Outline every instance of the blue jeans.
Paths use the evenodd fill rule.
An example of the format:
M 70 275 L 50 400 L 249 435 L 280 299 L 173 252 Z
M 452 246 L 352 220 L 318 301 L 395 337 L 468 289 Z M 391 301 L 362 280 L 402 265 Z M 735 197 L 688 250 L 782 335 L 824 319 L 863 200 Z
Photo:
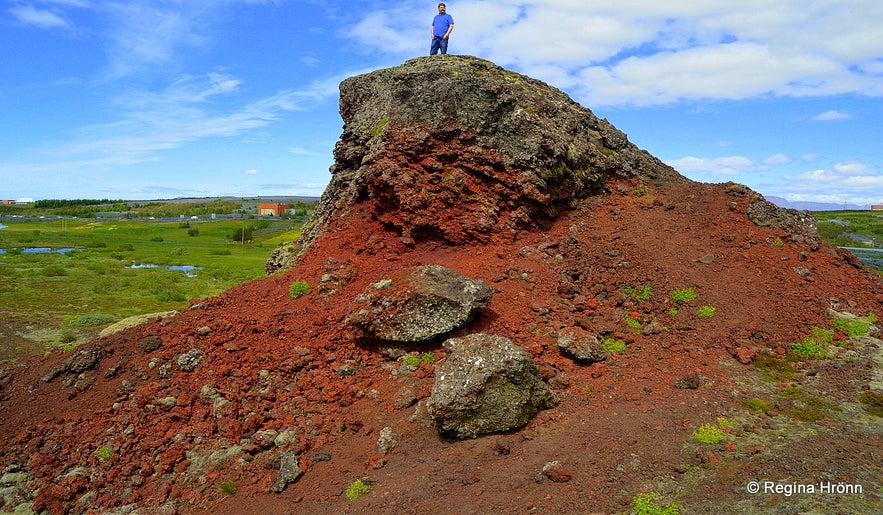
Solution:
M 430 55 L 436 55 L 440 51 L 442 55 L 447 53 L 448 42 L 448 38 L 444 38 L 436 36 L 432 40 L 430 52 Z

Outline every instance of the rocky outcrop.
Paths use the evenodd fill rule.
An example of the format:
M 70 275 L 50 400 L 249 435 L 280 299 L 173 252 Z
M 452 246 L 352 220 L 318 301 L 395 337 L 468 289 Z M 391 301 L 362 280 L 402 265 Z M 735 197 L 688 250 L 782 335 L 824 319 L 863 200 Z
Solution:
M 469 322 L 478 310 L 487 307 L 493 294 L 492 288 L 485 282 L 465 277 L 453 270 L 436 265 L 426 265 L 407 271 L 404 276 L 389 278 L 374 283 L 364 292 L 355 299 L 347 324 L 361 329 L 365 337 L 390 342 L 422 342 L 431 340 L 451 332 Z
M 540 410 L 551 407 L 555 404 L 554 397 L 543 382 L 538 369 L 530 354 L 504 337 L 486 334 L 474 334 L 463 338 L 447 340 L 443 346 L 448 352 L 447 360 L 436 368 L 432 392 L 426 403 L 427 412 L 435 420 L 440 434 L 458 438 L 473 438 L 481 434 L 508 430 L 523 426 Z
M 288 267 L 336 220 L 340 221 L 359 206 L 406 238 L 436 238 L 453 243 L 489 239 L 492 234 L 510 234 L 520 228 L 542 225 L 577 199 L 603 191 L 606 180 L 612 177 L 652 180 L 687 181 L 674 170 L 629 142 L 627 136 L 560 91 L 540 81 L 503 69 L 488 61 L 468 56 L 447 56 L 443 58 L 422 57 L 410 60 L 402 65 L 350 78 L 340 85 L 340 110 L 345 126 L 335 149 L 331 181 L 298 241 L 282 245 L 274 251 L 266 266 L 269 274 Z

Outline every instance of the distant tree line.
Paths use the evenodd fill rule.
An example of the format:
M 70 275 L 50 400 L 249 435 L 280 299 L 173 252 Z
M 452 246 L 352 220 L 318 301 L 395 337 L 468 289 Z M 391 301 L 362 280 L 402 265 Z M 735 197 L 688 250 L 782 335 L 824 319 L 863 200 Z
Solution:
M 119 204 L 127 205 L 125 200 L 95 199 L 47 199 L 43 200 L 38 200 L 33 203 L 33 206 L 38 209 L 54 209 L 72 207 L 106 205 Z

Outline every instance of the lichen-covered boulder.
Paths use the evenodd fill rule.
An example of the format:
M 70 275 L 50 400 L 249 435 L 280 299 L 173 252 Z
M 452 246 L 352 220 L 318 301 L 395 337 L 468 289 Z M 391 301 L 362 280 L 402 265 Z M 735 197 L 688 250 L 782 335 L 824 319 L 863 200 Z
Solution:
M 403 275 L 384 279 L 371 285 L 355 299 L 346 323 L 361 330 L 366 338 L 395 342 L 424 342 L 445 335 L 469 322 L 478 311 L 488 306 L 494 291 L 486 282 L 468 278 L 451 269 L 437 265 L 425 265 L 406 270 Z
M 487 334 L 474 334 L 462 338 L 448 339 L 443 346 L 448 352 L 447 359 L 435 368 L 435 379 L 431 394 L 426 403 L 427 413 L 435 420 L 439 433 L 445 436 L 460 438 L 473 438 L 481 434 L 509 430 L 523 426 L 539 411 L 553 406 L 556 402 L 552 393 L 543 382 L 537 366 L 530 354 L 504 337 Z

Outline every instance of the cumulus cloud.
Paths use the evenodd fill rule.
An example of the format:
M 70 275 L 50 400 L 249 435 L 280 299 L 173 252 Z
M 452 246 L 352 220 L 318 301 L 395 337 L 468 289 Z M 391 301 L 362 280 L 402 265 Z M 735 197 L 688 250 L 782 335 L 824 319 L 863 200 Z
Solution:
M 245 170 L 244 173 L 246 175 L 258 175 L 258 170 L 254 169 L 247 169 L 249 170 Z
M 786 155 L 782 154 L 776 154 L 771 156 L 770 156 L 763 160 L 763 164 L 771 166 L 784 165 L 788 164 L 792 162 L 791 158 Z
M 451 42 L 451 52 L 476 55 L 542 79 L 571 92 L 583 103 L 593 106 L 666 104 L 683 100 L 742 99 L 766 95 L 801 97 L 841 94 L 883 95 L 879 56 L 883 54 L 883 38 L 879 38 L 879 20 L 883 18 L 883 4 L 875 0 L 836 0 L 808 3 L 798 0 L 772 2 L 711 0 L 703 2 L 658 2 L 647 0 L 604 2 L 597 0 L 535 0 L 529 3 L 518 0 L 478 1 L 448 6 L 456 22 Z M 388 7 L 378 6 L 346 35 L 378 51 L 410 55 L 428 45 L 428 27 L 433 11 L 426 3 L 411 0 Z
M 689 156 L 683 158 L 666 161 L 666 163 L 684 174 L 691 175 L 732 176 L 745 172 L 756 170 L 758 168 L 755 162 L 750 158 L 743 156 L 732 156 L 713 158 L 704 158 Z
M 797 174 L 785 175 L 789 192 L 794 195 L 801 195 L 815 199 L 822 200 L 848 201 L 852 203 L 866 204 L 883 202 L 883 171 L 876 169 L 858 161 L 837 162 L 830 167 L 816 169 Z

